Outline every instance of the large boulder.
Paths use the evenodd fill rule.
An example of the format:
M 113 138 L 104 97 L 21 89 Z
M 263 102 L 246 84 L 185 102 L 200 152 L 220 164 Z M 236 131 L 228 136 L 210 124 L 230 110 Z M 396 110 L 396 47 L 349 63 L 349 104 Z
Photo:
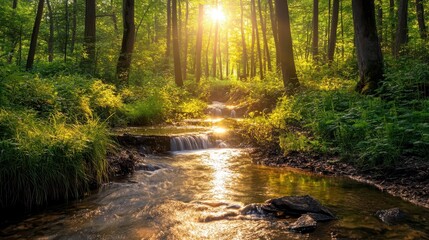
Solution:
M 299 216 L 303 214 L 307 214 L 310 213 L 315 214 L 319 214 L 314 218 L 319 218 L 323 221 L 333 220 L 336 219 L 335 215 L 328 209 L 320 204 L 317 200 L 308 195 L 303 196 L 288 196 L 272 199 L 267 200 L 264 205 L 269 205 L 269 209 L 276 209 L 282 212 L 286 215 L 293 216 Z

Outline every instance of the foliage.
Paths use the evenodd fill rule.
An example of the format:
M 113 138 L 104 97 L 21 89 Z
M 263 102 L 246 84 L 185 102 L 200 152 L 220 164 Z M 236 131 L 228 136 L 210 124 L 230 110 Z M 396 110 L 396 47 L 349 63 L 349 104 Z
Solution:
M 112 144 L 108 136 L 106 125 L 96 121 L 90 121 L 85 124 L 67 124 L 61 115 L 53 116 L 45 120 L 38 119 L 32 111 L 20 111 L 0 110 L 0 149 L 0 179 L 2 183 L 0 187 L 0 209 L 15 206 L 24 206 L 28 208 L 34 205 L 43 205 L 50 201 L 77 198 L 90 189 L 90 185 L 102 183 L 106 178 L 107 174 L 106 152 Z

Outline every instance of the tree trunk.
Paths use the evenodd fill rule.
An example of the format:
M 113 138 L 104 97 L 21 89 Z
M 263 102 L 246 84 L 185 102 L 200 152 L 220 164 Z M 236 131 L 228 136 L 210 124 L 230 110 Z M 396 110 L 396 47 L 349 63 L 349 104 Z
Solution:
M 397 27 L 396 34 L 395 48 L 394 55 L 397 56 L 399 55 L 402 48 L 408 41 L 408 19 L 407 21 L 408 15 L 408 0 L 400 0 L 400 4 L 398 10 L 398 23 Z
M 368 0 L 352 0 L 353 22 L 354 22 L 355 38 L 359 71 L 359 81 L 356 87 L 356 91 L 363 94 L 372 94 L 378 88 L 383 77 L 383 61 L 382 54 L 376 28 L 375 13 L 374 1 Z
M 186 81 L 187 75 L 187 67 L 188 43 L 188 29 L 189 11 L 189 0 L 186 0 L 186 7 L 185 12 L 186 10 L 185 17 L 185 25 L 184 29 L 185 33 L 184 47 L 183 68 L 183 79 L 185 79 Z
M 279 46 L 281 62 L 281 66 L 283 75 L 283 81 L 286 92 L 293 93 L 299 85 L 298 77 L 297 77 L 294 59 L 292 40 L 289 15 L 288 4 L 287 0 L 275 0 L 276 10 L 276 14 L 278 25 L 279 42 Z
M 215 25 L 215 35 L 213 45 L 214 46 L 213 49 L 212 66 L 212 75 L 215 79 L 217 72 L 217 50 L 218 44 L 219 26 L 219 22 L 216 22 Z
M 37 44 L 38 35 L 40 27 L 41 20 L 43 15 L 44 1 L 45 0 L 39 0 L 38 5 L 36 16 L 34 24 L 31 38 L 30 47 L 27 60 L 26 69 L 27 70 L 31 70 L 33 66 L 34 60 Z
M 219 47 L 218 45 L 219 57 L 219 76 L 220 80 L 223 80 L 223 71 L 222 60 L 222 56 L 221 41 L 218 41 Z M 219 31 L 219 39 L 221 39 L 221 36 Z
M 394 54 L 394 48 L 395 50 L 394 44 L 395 46 L 395 15 L 394 6 L 395 0 L 390 0 L 389 3 L 389 11 L 390 29 L 390 37 L 392 54 Z
M 51 62 L 53 61 L 54 55 L 54 21 L 52 9 L 50 2 L 50 0 L 46 0 L 47 8 L 48 8 L 49 24 L 49 31 L 48 50 L 48 61 Z
M 334 60 L 335 46 L 336 46 L 337 34 L 338 21 L 339 11 L 339 0 L 333 0 L 332 19 L 331 24 L 329 41 L 328 50 L 328 61 L 331 62 Z
M 96 0 L 85 0 L 86 5 L 85 8 L 85 19 L 84 42 L 84 48 L 85 56 L 82 62 L 82 68 L 86 70 L 86 72 L 93 74 L 95 73 L 95 56 L 96 34 Z
M 419 27 L 420 36 L 422 39 L 426 39 L 427 37 L 427 31 L 425 23 L 424 12 L 423 0 L 416 0 L 416 9 L 417 19 Z
M 181 62 L 179 44 L 178 20 L 177 7 L 177 0 L 172 0 L 172 22 L 173 42 L 173 46 L 174 64 L 175 82 L 177 86 L 182 87 L 183 85 Z
M 273 35 L 275 45 L 276 53 L 276 60 L 277 70 L 279 71 L 281 68 L 281 63 L 279 53 L 279 46 L 278 33 L 277 20 L 275 16 L 275 13 L 273 4 L 272 0 L 268 0 L 269 11 L 270 11 L 271 24 Z
M 247 61 L 248 63 L 247 49 L 245 37 L 244 26 L 244 20 L 243 5 L 242 0 L 240 0 L 241 18 L 241 25 L 240 29 L 241 31 L 242 49 L 242 72 L 240 78 L 242 79 L 246 79 L 247 77 Z
M 69 39 L 69 15 L 68 0 L 65 0 L 65 36 L 66 34 L 64 41 L 64 62 L 68 61 L 67 60 L 68 41 Z
M 318 54 L 319 34 L 319 0 L 313 0 L 313 9 L 312 28 L 312 50 L 313 60 L 316 61 L 318 60 Z
M 211 37 L 213 25 L 212 23 L 210 26 L 209 34 L 208 36 L 209 38 L 207 42 L 205 58 L 205 75 L 207 79 L 210 75 L 209 62 L 208 55 L 209 57 L 209 50 L 211 39 Z
M 202 73 L 201 60 L 203 37 L 203 31 L 204 11 L 204 6 L 201 4 L 199 4 L 199 8 L 198 25 L 198 29 L 196 47 L 195 67 L 195 74 L 196 82 L 199 83 Z
M 18 0 L 13 0 L 12 4 L 12 8 L 15 9 L 17 8 Z
M 257 21 L 256 12 L 256 5 L 255 0 L 251 0 L 252 8 L 251 14 L 252 16 L 252 24 L 255 31 L 256 44 L 258 55 L 259 68 L 260 78 L 261 80 L 264 79 L 264 75 L 262 57 L 261 45 L 260 42 L 259 33 Z
M 381 44 L 383 41 L 383 13 L 382 4 L 382 0 L 378 0 L 378 4 L 376 5 L 377 11 L 377 25 L 379 40 Z
M 266 25 L 264 22 L 263 16 L 262 13 L 262 9 L 261 0 L 258 0 L 259 11 L 259 15 L 261 24 L 261 29 L 263 37 L 264 49 L 266 56 L 267 63 L 268 67 L 268 70 L 271 71 L 272 69 L 271 59 L 269 50 L 267 38 L 266 33 Z
M 172 23 L 171 16 L 171 1 L 173 0 L 167 0 L 167 22 L 166 45 L 166 55 L 167 59 L 170 57 L 171 53 L 171 21 Z
M 225 44 L 226 50 L 225 48 L 226 54 L 226 78 L 229 78 L 229 67 L 230 63 L 229 56 L 229 32 L 227 29 L 226 34 L 226 39 Z
M 134 46 L 135 36 L 134 10 L 134 0 L 123 0 L 123 34 L 121 51 L 118 59 L 117 68 L 117 78 L 121 84 L 127 84 L 129 79 L 129 75 L 132 56 Z
M 77 25 L 77 0 L 73 0 L 72 18 L 72 33 L 70 47 L 70 53 L 73 54 L 74 52 L 76 39 Z
M 18 42 L 19 41 L 15 35 L 12 38 L 11 49 L 8 55 L 7 60 L 7 61 L 10 65 L 12 62 L 15 51 L 16 46 Z M 17 3 L 18 5 L 18 0 L 13 0 L 12 5 L 12 9 L 16 10 L 15 11 L 14 14 L 16 13 Z

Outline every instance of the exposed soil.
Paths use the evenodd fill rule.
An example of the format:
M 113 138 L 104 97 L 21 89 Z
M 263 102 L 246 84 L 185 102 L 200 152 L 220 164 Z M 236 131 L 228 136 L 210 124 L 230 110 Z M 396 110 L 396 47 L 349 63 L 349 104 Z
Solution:
M 256 163 L 270 166 L 283 167 L 292 167 L 320 174 L 336 176 L 344 176 L 373 185 L 380 190 L 401 198 L 417 205 L 429 208 L 429 164 L 412 158 L 403 160 L 401 165 L 389 168 L 360 169 L 341 161 L 334 157 L 326 157 L 308 153 L 294 152 L 286 156 L 282 156 L 278 154 L 269 153 L 265 153 L 259 149 L 255 149 L 253 153 Z

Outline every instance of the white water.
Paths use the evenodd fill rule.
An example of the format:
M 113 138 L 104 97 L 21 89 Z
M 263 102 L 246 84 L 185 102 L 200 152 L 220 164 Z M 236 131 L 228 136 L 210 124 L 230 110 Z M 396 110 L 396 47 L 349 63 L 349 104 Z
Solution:
M 201 149 L 207 149 L 211 147 L 212 147 L 209 137 L 207 134 L 200 134 L 198 135 L 189 135 L 172 137 L 170 140 L 170 150 L 173 151 L 196 150 Z

